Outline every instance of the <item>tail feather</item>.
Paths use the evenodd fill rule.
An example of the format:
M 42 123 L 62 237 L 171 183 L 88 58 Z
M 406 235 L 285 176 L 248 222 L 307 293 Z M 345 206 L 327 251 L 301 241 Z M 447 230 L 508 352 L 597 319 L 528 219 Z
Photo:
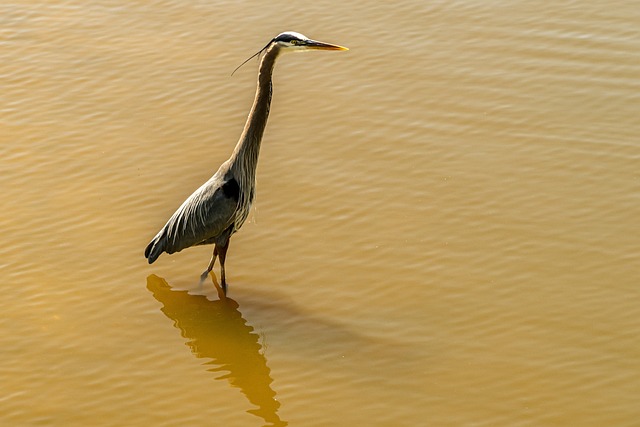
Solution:
M 145 250 L 144 254 L 148 261 L 151 265 L 165 250 L 166 241 L 166 237 L 162 231 L 156 235 L 148 245 Z

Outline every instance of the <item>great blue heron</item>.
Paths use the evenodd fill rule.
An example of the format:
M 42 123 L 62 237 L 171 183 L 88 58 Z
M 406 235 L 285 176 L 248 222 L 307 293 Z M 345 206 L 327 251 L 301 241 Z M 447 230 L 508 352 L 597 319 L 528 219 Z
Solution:
M 281 53 L 312 50 L 349 50 L 344 47 L 312 40 L 301 34 L 293 32 L 284 32 L 274 38 L 254 56 L 265 52 L 260 62 L 256 94 L 243 131 L 230 158 L 222 164 L 216 173 L 190 196 L 183 203 L 146 247 L 145 256 L 151 265 L 163 252 L 171 254 L 195 245 L 214 244 L 213 255 L 207 268 L 200 277 L 203 281 L 213 268 L 216 258 L 220 257 L 222 290 L 226 293 L 227 288 L 224 265 L 230 238 L 245 222 L 255 195 L 255 175 L 261 141 L 268 118 L 272 93 L 272 74 L 276 59 Z

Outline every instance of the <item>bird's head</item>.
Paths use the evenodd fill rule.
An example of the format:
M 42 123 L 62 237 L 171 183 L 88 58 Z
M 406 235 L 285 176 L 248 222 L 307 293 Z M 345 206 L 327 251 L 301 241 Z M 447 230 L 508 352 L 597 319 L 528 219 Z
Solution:
M 281 33 L 269 41 L 265 47 L 247 59 L 234 70 L 231 75 L 232 75 L 243 65 L 254 57 L 259 55 L 263 52 L 275 52 L 275 56 L 283 52 L 300 52 L 312 50 L 332 50 L 343 51 L 348 50 L 348 48 L 341 46 L 313 40 L 299 33 L 290 31 Z
M 298 52 L 312 50 L 348 50 L 348 48 L 341 46 L 313 40 L 299 33 L 290 31 L 288 32 L 284 32 L 273 38 L 270 44 L 276 44 L 282 51 L 287 52 L 287 51 Z

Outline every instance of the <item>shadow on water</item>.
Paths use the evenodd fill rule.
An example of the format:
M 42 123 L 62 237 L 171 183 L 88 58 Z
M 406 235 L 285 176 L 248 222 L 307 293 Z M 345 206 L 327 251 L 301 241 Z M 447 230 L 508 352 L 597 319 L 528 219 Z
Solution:
M 286 422 L 282 421 L 277 414 L 280 404 L 275 398 L 276 394 L 271 387 L 272 380 L 265 356 L 263 354 L 258 335 L 242 316 L 237 302 L 222 295 L 219 300 L 212 301 L 201 295 L 190 295 L 187 291 L 173 290 L 166 280 L 151 274 L 147 279 L 147 287 L 162 305 L 161 311 L 174 322 L 175 326 L 180 329 L 182 336 L 188 340 L 187 344 L 198 358 L 211 359 L 205 364 L 212 367 L 207 371 L 221 374 L 215 379 L 228 379 L 232 386 L 239 388 L 252 404 L 259 408 L 246 411 L 262 418 L 271 426 L 287 426 Z

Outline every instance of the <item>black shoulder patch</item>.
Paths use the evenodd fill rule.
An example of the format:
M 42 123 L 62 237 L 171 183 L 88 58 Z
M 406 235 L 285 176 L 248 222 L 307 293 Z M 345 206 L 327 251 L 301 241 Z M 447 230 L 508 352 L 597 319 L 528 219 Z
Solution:
M 223 194 L 228 198 L 238 201 L 239 197 L 240 189 L 238 182 L 233 178 L 225 182 L 222 186 Z

